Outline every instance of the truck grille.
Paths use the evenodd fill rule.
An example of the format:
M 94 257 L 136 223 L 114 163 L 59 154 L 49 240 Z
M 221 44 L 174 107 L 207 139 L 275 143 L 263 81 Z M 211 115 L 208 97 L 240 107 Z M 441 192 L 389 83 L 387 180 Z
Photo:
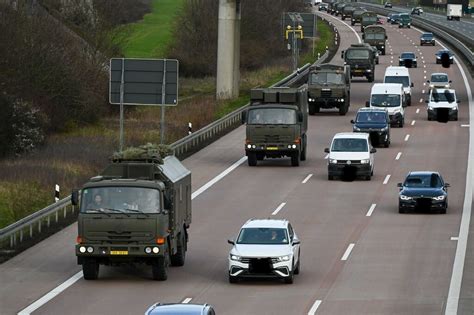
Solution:
M 269 135 L 257 136 L 257 135 L 253 137 L 253 141 L 257 143 L 286 143 L 293 142 L 294 138 L 293 140 L 292 137 L 287 135 Z
M 119 233 L 115 231 L 104 231 L 102 232 L 90 232 L 87 239 L 91 241 L 97 241 L 113 243 L 118 243 L 129 244 L 146 241 L 153 241 L 153 233 L 144 231 L 142 232 L 137 232 L 125 231 Z
M 332 93 L 332 91 L 330 90 L 322 90 L 321 93 L 321 97 L 326 98 L 327 98 L 331 97 Z

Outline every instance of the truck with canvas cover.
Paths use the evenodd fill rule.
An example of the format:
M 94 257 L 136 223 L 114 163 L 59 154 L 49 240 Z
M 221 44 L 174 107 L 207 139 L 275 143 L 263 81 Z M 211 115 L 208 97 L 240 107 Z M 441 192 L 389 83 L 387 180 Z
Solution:
M 82 265 L 83 275 L 86 280 L 98 279 L 100 265 L 116 265 L 141 263 L 151 266 L 153 280 L 167 280 L 168 265 L 177 266 L 184 266 L 188 240 L 187 230 L 191 223 L 191 172 L 183 166 L 175 156 L 158 153 L 155 146 L 129 149 L 113 156 L 110 164 L 97 176 L 92 178 L 79 190 L 74 190 L 71 196 L 73 206 L 79 204 L 77 244 L 75 248 L 78 264 Z
M 341 19 L 344 20 L 347 18 L 351 18 L 352 16 L 352 11 L 353 13 L 356 9 L 357 8 L 349 4 L 344 7 L 341 14 Z
M 367 11 L 363 13 L 361 17 L 361 32 L 364 32 L 365 27 L 369 26 L 370 25 L 376 25 L 377 23 L 377 14 L 373 12 L 369 11 Z
M 347 112 L 350 105 L 350 85 L 351 81 L 350 76 L 350 70 L 349 66 L 342 66 L 331 64 L 322 64 L 310 67 L 308 78 L 308 100 L 309 114 L 312 115 L 319 112 L 321 108 L 329 109 L 330 108 L 339 108 L 339 115 L 345 115 Z
M 361 23 L 362 15 L 362 14 L 366 12 L 366 10 L 362 8 L 358 8 L 352 12 L 351 23 L 352 26 L 356 24 L 357 23 Z
M 343 2 L 337 2 L 335 6 L 335 10 L 334 15 L 337 16 L 342 14 L 342 9 L 343 11 L 344 6 L 348 5 L 347 3 Z
M 307 141 L 306 134 L 308 122 L 308 105 L 307 86 L 304 85 L 298 88 L 277 88 L 251 89 L 251 103 L 248 109 L 242 113 L 242 122 L 246 124 L 246 134 L 245 149 L 249 166 L 256 166 L 258 161 L 269 158 L 291 157 L 291 166 L 299 166 L 300 162 L 306 160 L 306 149 Z
M 344 49 L 341 53 L 341 58 L 344 59 L 346 65 L 350 65 L 350 77 L 366 77 L 369 82 L 373 82 L 375 74 L 375 66 L 377 58 L 378 58 L 376 50 L 371 46 L 367 44 L 363 43 L 361 44 L 353 44 L 348 48 L 344 52 Z
M 385 28 L 381 26 L 377 25 L 371 25 L 366 27 L 362 36 L 364 43 L 366 43 L 372 46 L 377 48 L 377 50 L 381 52 L 382 55 L 385 55 L 386 51 L 386 43 L 387 37 Z

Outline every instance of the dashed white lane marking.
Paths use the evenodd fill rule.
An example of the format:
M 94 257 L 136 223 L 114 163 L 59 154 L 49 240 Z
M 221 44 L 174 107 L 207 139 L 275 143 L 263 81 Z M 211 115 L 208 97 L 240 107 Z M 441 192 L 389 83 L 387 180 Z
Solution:
M 307 175 L 307 176 L 302 182 L 303 184 L 307 183 L 309 179 L 314 175 L 312 174 L 311 174 Z
M 321 300 L 316 300 L 314 304 L 312 306 L 308 313 L 308 315 L 314 315 L 322 302 Z
M 426 74 L 428 72 L 425 70 L 422 71 Z
M 425 94 L 425 90 L 422 90 L 422 94 Z
M 423 101 L 423 99 L 421 97 L 419 101 L 421 104 Z
M 384 180 L 383 183 L 385 186 L 389 181 L 391 176 L 389 173 L 388 176 L 387 174 Z
M 453 241 L 458 241 L 459 239 L 459 237 L 451 237 L 450 239 Z
M 419 107 L 418 109 L 417 107 L 416 113 L 418 114 L 420 111 Z
M 279 213 L 280 211 L 286 204 L 285 202 L 281 203 L 272 213 L 272 215 L 275 215 Z
M 426 83 L 424 81 L 423 86 L 426 86 Z
M 354 243 L 351 243 L 346 250 L 341 259 L 342 261 L 346 261 L 348 258 L 351 252 L 355 245 Z
M 376 208 L 376 204 L 372 204 L 369 209 L 366 215 L 366 216 L 370 217 L 375 209 Z
M 192 298 L 186 298 L 180 303 L 185 304 L 189 304 L 187 303 L 191 302 Z
M 427 78 L 425 75 L 424 77 L 425 81 Z
M 398 152 L 397 156 L 396 156 L 395 160 L 399 160 L 402 154 L 402 152 Z
M 414 119 L 411 123 L 411 126 L 414 126 L 416 121 Z
M 411 135 L 407 134 L 404 139 L 405 142 L 409 140 L 408 139 L 411 137 L 409 136 Z
M 471 126 L 468 124 L 461 124 L 461 127 L 469 128 Z

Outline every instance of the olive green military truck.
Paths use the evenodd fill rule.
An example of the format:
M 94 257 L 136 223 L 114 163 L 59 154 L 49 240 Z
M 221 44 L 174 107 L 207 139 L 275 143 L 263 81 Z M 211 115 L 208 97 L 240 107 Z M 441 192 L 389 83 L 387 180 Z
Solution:
M 308 82 L 308 104 L 309 114 L 312 115 L 319 112 L 321 108 L 339 108 L 339 115 L 345 115 L 349 109 L 350 103 L 350 84 L 351 80 L 350 75 L 350 68 L 347 66 L 342 66 L 330 64 L 320 64 L 322 65 L 313 66 L 309 69 Z
M 364 43 L 360 44 L 353 44 L 348 48 L 344 52 L 344 49 L 341 53 L 341 58 L 344 58 L 345 64 L 350 66 L 350 77 L 366 77 L 370 83 L 374 81 L 376 60 L 378 59 L 376 49 L 369 45 Z
M 344 20 L 347 18 L 351 18 L 352 16 L 352 14 L 356 9 L 357 8 L 351 5 L 347 5 L 343 7 L 341 15 L 341 19 Z
M 370 25 L 375 25 L 377 22 L 377 14 L 373 12 L 369 11 L 367 11 L 363 13 L 361 17 L 361 32 L 364 32 L 365 27 L 369 26 Z
M 347 3 L 343 2 L 337 2 L 335 5 L 335 10 L 334 15 L 337 16 L 341 15 L 342 13 L 342 9 L 343 11 L 344 6 L 348 5 Z
M 166 280 L 168 266 L 184 266 L 188 239 L 187 231 L 191 222 L 191 174 L 176 157 L 170 155 L 163 158 L 151 156 L 145 158 L 129 157 L 114 157 L 112 163 L 97 176 L 90 179 L 80 190 L 72 193 L 72 204 L 81 206 L 78 217 L 78 235 L 75 250 L 78 262 L 82 267 L 84 279 L 93 280 L 98 278 L 100 265 L 115 265 L 137 263 L 143 263 L 151 266 L 153 280 Z
M 299 166 L 300 162 L 306 160 L 306 151 L 307 141 L 306 134 L 308 122 L 308 106 L 307 85 L 298 88 L 277 88 L 255 89 L 251 90 L 251 103 L 248 109 L 242 113 L 242 122 L 246 124 L 246 135 L 245 148 L 249 166 L 256 166 L 258 161 L 267 158 L 291 157 L 291 166 Z
M 352 26 L 356 24 L 357 23 L 361 23 L 362 15 L 366 10 L 362 8 L 358 8 L 352 12 L 351 23 Z
M 381 26 L 375 25 L 371 25 L 366 27 L 363 34 L 362 35 L 364 42 L 372 46 L 377 48 L 377 50 L 381 52 L 382 55 L 385 55 L 386 51 L 386 43 L 387 37 L 385 28 Z

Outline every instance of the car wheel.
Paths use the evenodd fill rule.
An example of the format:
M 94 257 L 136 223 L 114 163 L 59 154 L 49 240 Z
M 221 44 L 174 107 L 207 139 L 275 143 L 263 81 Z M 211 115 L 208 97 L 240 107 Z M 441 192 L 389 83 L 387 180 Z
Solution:
M 384 144 L 384 147 L 387 148 L 390 146 L 390 141 L 386 141 Z
M 453 118 L 455 120 L 453 121 L 458 121 L 458 113 L 456 113 Z
M 294 281 L 294 272 L 293 270 L 289 272 L 289 276 L 284 278 L 284 282 L 287 284 L 292 284 Z
M 436 60 L 436 64 L 440 64 L 440 61 L 438 60 Z
M 399 208 L 399 213 L 403 214 L 407 212 L 406 211 L 404 208 L 400 207 Z
M 446 214 L 447 210 L 446 208 L 443 208 L 439 210 L 438 213 L 441 214 Z
M 369 176 L 365 176 L 365 180 L 368 181 L 372 180 L 371 179 L 371 175 L 367 175 Z
M 294 274 L 297 275 L 300 273 L 300 251 L 298 254 L 298 262 L 296 268 L 295 266 Z
M 231 276 L 229 273 L 228 280 L 229 278 L 229 283 L 234 284 L 238 282 L 238 277 L 235 276 Z
M 401 119 L 398 124 L 398 127 L 403 128 L 404 126 L 404 119 Z
M 334 180 L 334 176 L 332 175 L 328 175 L 328 180 Z
M 85 260 L 83 264 L 82 265 L 83 272 L 83 276 L 85 280 L 95 280 L 98 278 L 99 270 L 99 265 L 97 261 L 94 259 L 90 258 L 86 260 Z
M 168 263 L 165 257 L 166 256 L 164 256 L 156 258 L 152 264 L 152 276 L 153 280 L 163 281 L 167 280 Z
M 432 117 L 428 115 L 427 119 L 429 120 L 427 121 L 431 121 L 432 119 Z
M 256 166 L 257 164 L 257 157 L 255 152 L 249 152 L 248 155 L 248 165 L 251 166 Z

